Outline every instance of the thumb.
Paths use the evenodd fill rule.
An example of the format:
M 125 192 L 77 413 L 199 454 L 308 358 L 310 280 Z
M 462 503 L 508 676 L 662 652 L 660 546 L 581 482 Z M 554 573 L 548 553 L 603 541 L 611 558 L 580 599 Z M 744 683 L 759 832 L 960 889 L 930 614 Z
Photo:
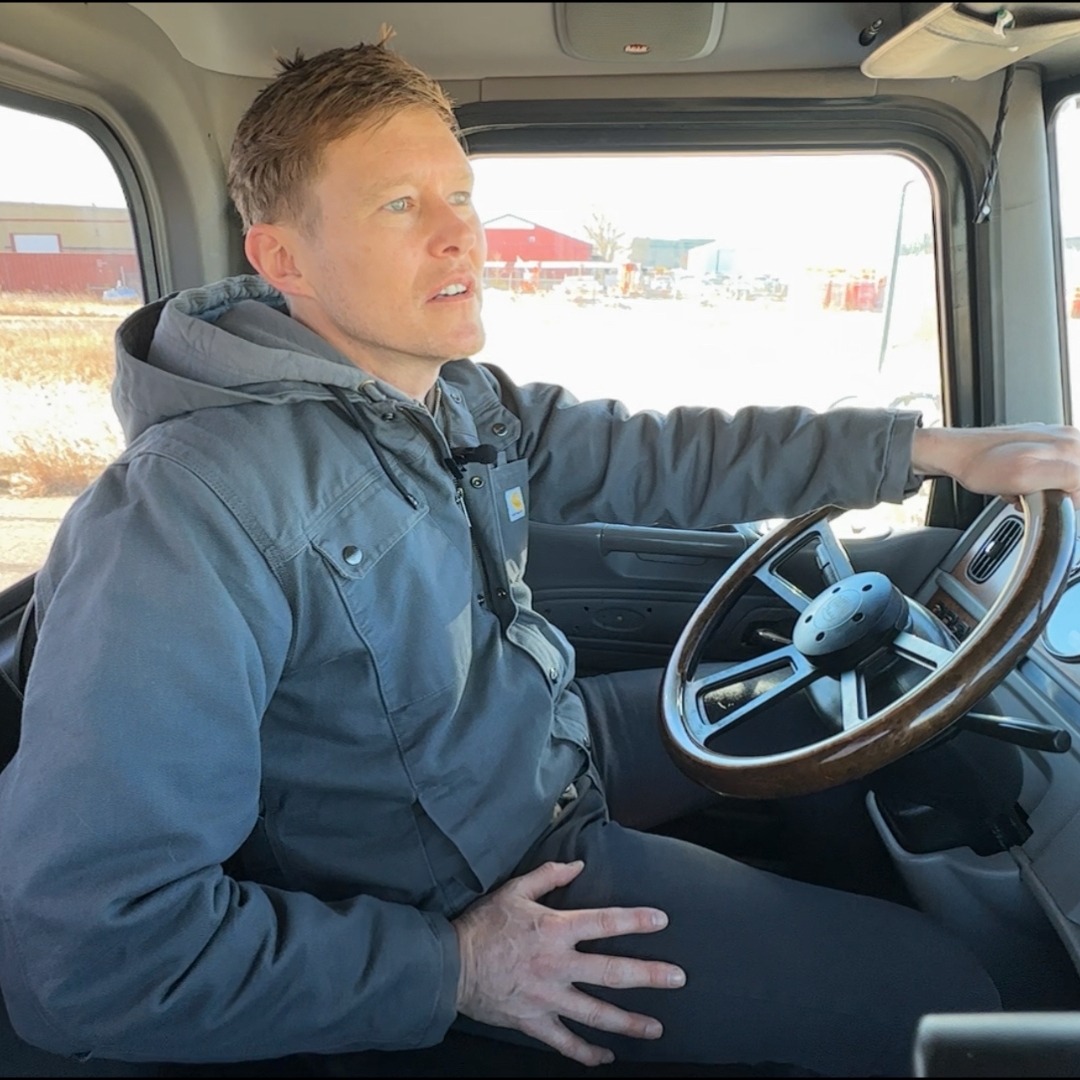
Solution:
M 515 890 L 522 896 L 530 900 L 536 900 L 555 889 L 567 885 L 577 877 L 584 867 L 584 862 L 579 860 L 569 863 L 548 862 L 518 879 L 514 884 Z

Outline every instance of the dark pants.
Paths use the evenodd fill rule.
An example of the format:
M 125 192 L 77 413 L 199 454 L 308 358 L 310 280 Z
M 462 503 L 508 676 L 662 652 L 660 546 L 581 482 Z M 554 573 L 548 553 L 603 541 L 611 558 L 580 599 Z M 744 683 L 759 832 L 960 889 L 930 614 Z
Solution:
M 557 908 L 652 905 L 668 913 L 670 926 L 656 934 L 609 939 L 583 949 L 675 962 L 688 973 L 685 987 L 676 991 L 585 989 L 618 1005 L 660 1019 L 666 1032 L 658 1041 L 645 1041 L 575 1028 L 591 1042 L 609 1047 L 623 1060 L 710 1063 L 782 1062 L 830 1075 L 910 1075 L 913 1032 L 920 1016 L 929 1012 L 997 1010 L 1001 1003 L 996 989 L 971 952 L 920 913 L 892 903 L 784 878 L 679 840 L 639 831 L 712 803 L 717 798 L 686 778 L 670 761 L 660 741 L 656 713 L 658 672 L 628 672 L 581 680 L 577 686 L 588 708 L 597 774 L 514 872 L 525 873 L 546 861 L 584 859 L 585 869 L 572 884 L 541 901 Z M 518 1034 L 468 1022 L 466 1030 L 536 1045 Z

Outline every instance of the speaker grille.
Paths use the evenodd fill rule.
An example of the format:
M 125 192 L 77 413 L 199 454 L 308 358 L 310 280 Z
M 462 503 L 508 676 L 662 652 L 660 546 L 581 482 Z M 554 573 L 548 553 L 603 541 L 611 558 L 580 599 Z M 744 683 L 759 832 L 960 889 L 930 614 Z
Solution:
M 713 51 L 719 39 L 725 3 L 627 3 L 567 2 L 555 4 L 557 36 L 563 51 L 577 59 L 614 62 L 670 62 L 697 59 Z

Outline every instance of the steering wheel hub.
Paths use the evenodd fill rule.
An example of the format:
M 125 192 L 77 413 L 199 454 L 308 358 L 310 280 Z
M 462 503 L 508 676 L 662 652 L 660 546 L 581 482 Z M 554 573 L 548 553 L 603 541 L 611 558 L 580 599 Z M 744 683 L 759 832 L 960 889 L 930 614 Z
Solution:
M 884 574 L 872 571 L 855 574 L 824 590 L 806 607 L 795 625 L 792 644 L 817 667 L 832 672 L 848 671 L 876 651 L 891 642 L 908 622 L 908 606 L 903 595 Z

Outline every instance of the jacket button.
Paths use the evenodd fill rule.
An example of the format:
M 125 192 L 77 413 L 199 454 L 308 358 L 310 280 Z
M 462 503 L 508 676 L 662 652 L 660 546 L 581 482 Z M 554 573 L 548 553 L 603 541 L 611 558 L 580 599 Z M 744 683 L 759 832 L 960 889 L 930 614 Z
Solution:
M 342 557 L 347 564 L 355 566 L 361 563 L 363 558 L 363 552 L 357 547 L 353 545 L 348 545 L 342 549 Z
M 473 476 L 470 480 L 470 484 L 475 488 L 479 488 L 484 486 L 484 479 L 480 476 Z
M 498 599 L 502 600 L 506 599 L 508 595 L 507 591 L 503 588 L 498 588 L 496 591 L 496 595 Z
M 492 427 L 492 433 L 497 436 L 502 436 L 506 434 L 508 430 L 507 425 L 501 422 L 497 422 Z
M 388 411 L 381 414 L 381 419 L 385 421 L 393 421 L 397 420 L 397 413 L 392 411 Z
M 558 670 L 552 666 L 548 673 L 549 679 L 553 682 L 557 681 L 558 675 Z

